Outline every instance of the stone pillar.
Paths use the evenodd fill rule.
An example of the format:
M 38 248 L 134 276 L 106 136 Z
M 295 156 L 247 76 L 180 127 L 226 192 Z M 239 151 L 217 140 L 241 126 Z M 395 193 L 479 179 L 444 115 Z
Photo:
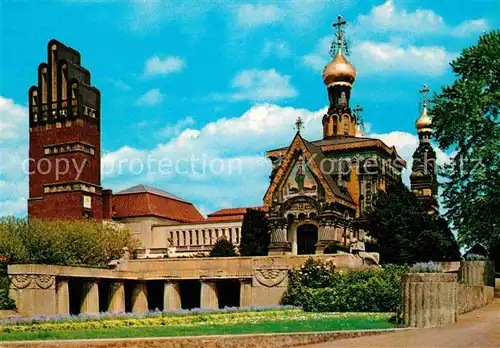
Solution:
M 124 285 L 123 281 L 112 281 L 110 285 L 108 301 L 108 311 L 116 313 L 117 312 L 125 312 L 125 294 Z
M 287 238 L 287 231 L 286 226 L 277 226 L 271 233 L 271 239 L 268 254 L 271 255 L 283 255 L 287 252 L 291 250 L 290 244 Z
M 456 323 L 457 318 L 457 282 L 456 284 L 457 275 L 449 273 L 410 273 L 402 276 L 402 297 L 404 322 L 405 326 L 422 328 L 431 327 L 437 327 Z
M 81 304 L 80 313 L 89 313 L 87 314 L 99 313 L 99 295 L 98 284 L 96 280 L 88 280 L 83 283 L 83 292 Z
M 148 311 L 147 287 L 146 282 L 138 281 L 135 285 L 132 290 L 131 298 L 132 306 L 132 313 L 143 313 Z
M 240 307 L 248 307 L 252 305 L 252 280 L 250 279 L 240 279 Z
M 238 244 L 237 242 L 236 229 L 234 228 L 232 228 L 230 229 L 232 242 L 234 244 Z
M 56 314 L 70 314 L 69 301 L 69 288 L 68 279 L 56 278 Z
M 164 286 L 164 310 L 170 310 L 179 309 L 182 307 L 181 304 L 180 285 L 178 281 L 165 281 Z
M 207 308 L 218 309 L 219 307 L 218 297 L 216 283 L 215 281 L 201 281 L 201 291 L 200 308 Z

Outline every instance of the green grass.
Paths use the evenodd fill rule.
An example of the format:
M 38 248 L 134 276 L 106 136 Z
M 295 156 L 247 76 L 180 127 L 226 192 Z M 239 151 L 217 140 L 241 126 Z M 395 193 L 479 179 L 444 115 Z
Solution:
M 264 333 L 280 333 L 326 331 L 349 330 L 384 329 L 394 328 L 399 326 L 390 323 L 387 316 L 379 315 L 372 317 L 353 314 L 351 315 L 328 318 L 301 320 L 264 321 L 257 323 L 245 323 L 217 325 L 176 326 L 142 327 L 97 329 L 90 331 L 42 331 L 24 332 L 2 333 L 0 337 L 0 341 L 76 339 L 119 338 L 151 337 L 193 336 L 206 335 L 222 335 Z

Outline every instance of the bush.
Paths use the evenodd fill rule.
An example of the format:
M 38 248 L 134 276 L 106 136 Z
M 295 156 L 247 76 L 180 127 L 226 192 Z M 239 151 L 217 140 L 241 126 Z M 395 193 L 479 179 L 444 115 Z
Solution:
M 120 225 L 89 220 L 63 221 L 51 221 L 32 219 L 18 219 L 10 217 L 0 219 L 0 256 L 7 257 L 10 263 L 69 265 L 85 265 L 97 267 L 105 267 L 110 261 L 121 257 L 123 247 L 127 247 L 131 250 L 138 247 L 139 243 L 132 238 L 130 230 L 121 227 Z
M 209 256 L 212 257 L 228 257 L 237 256 L 236 249 L 234 245 L 230 241 L 229 242 L 225 236 L 221 236 L 223 237 L 218 238 L 215 244 L 211 250 Z
M 410 268 L 409 272 L 414 273 L 441 273 L 443 272 L 442 268 L 440 264 L 430 261 L 428 262 L 424 262 L 416 263 Z
M 401 275 L 409 270 L 407 266 L 395 265 L 387 265 L 380 269 L 361 269 L 339 272 L 330 264 L 325 264 L 318 260 L 309 259 L 303 267 L 289 271 L 289 284 L 281 300 L 281 304 L 300 306 L 306 311 L 319 312 L 401 312 L 401 302 L 400 283 Z

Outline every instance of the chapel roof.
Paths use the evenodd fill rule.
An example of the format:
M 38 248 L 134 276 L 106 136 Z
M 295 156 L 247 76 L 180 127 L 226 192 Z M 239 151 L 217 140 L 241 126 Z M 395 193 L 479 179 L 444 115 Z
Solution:
M 193 204 L 182 199 L 163 190 L 145 185 L 137 185 L 119 192 L 113 195 L 113 203 L 114 217 L 119 218 L 138 217 L 151 216 L 163 218 L 179 222 L 198 222 L 206 220 Z
M 267 211 L 266 207 L 260 206 L 258 207 L 247 207 L 229 208 L 225 208 L 212 213 L 208 215 L 206 220 L 207 222 L 232 221 L 242 221 L 248 209 Z
M 372 147 L 377 147 L 381 149 L 385 152 L 391 155 L 396 155 L 399 161 L 406 167 L 406 161 L 397 154 L 397 151 L 394 146 L 390 147 L 381 140 L 376 138 L 344 136 L 338 136 L 314 141 L 308 143 L 318 147 L 323 153 L 331 151 L 339 150 L 360 149 Z M 288 149 L 287 146 L 267 151 L 267 156 L 270 157 L 284 155 Z

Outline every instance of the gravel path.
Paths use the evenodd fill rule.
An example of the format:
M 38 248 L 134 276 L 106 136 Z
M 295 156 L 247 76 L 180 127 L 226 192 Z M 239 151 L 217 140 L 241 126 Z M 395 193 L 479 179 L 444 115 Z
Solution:
M 421 329 L 411 330 L 377 336 L 337 340 L 315 345 L 305 346 L 309 348 L 344 347 L 355 347 L 384 348 L 395 347 L 399 348 L 406 347 L 454 347 L 476 347 L 484 348 L 489 347 L 500 348 L 500 298 L 495 298 L 493 303 L 480 309 L 459 316 L 458 321 L 455 325 L 439 328 Z

